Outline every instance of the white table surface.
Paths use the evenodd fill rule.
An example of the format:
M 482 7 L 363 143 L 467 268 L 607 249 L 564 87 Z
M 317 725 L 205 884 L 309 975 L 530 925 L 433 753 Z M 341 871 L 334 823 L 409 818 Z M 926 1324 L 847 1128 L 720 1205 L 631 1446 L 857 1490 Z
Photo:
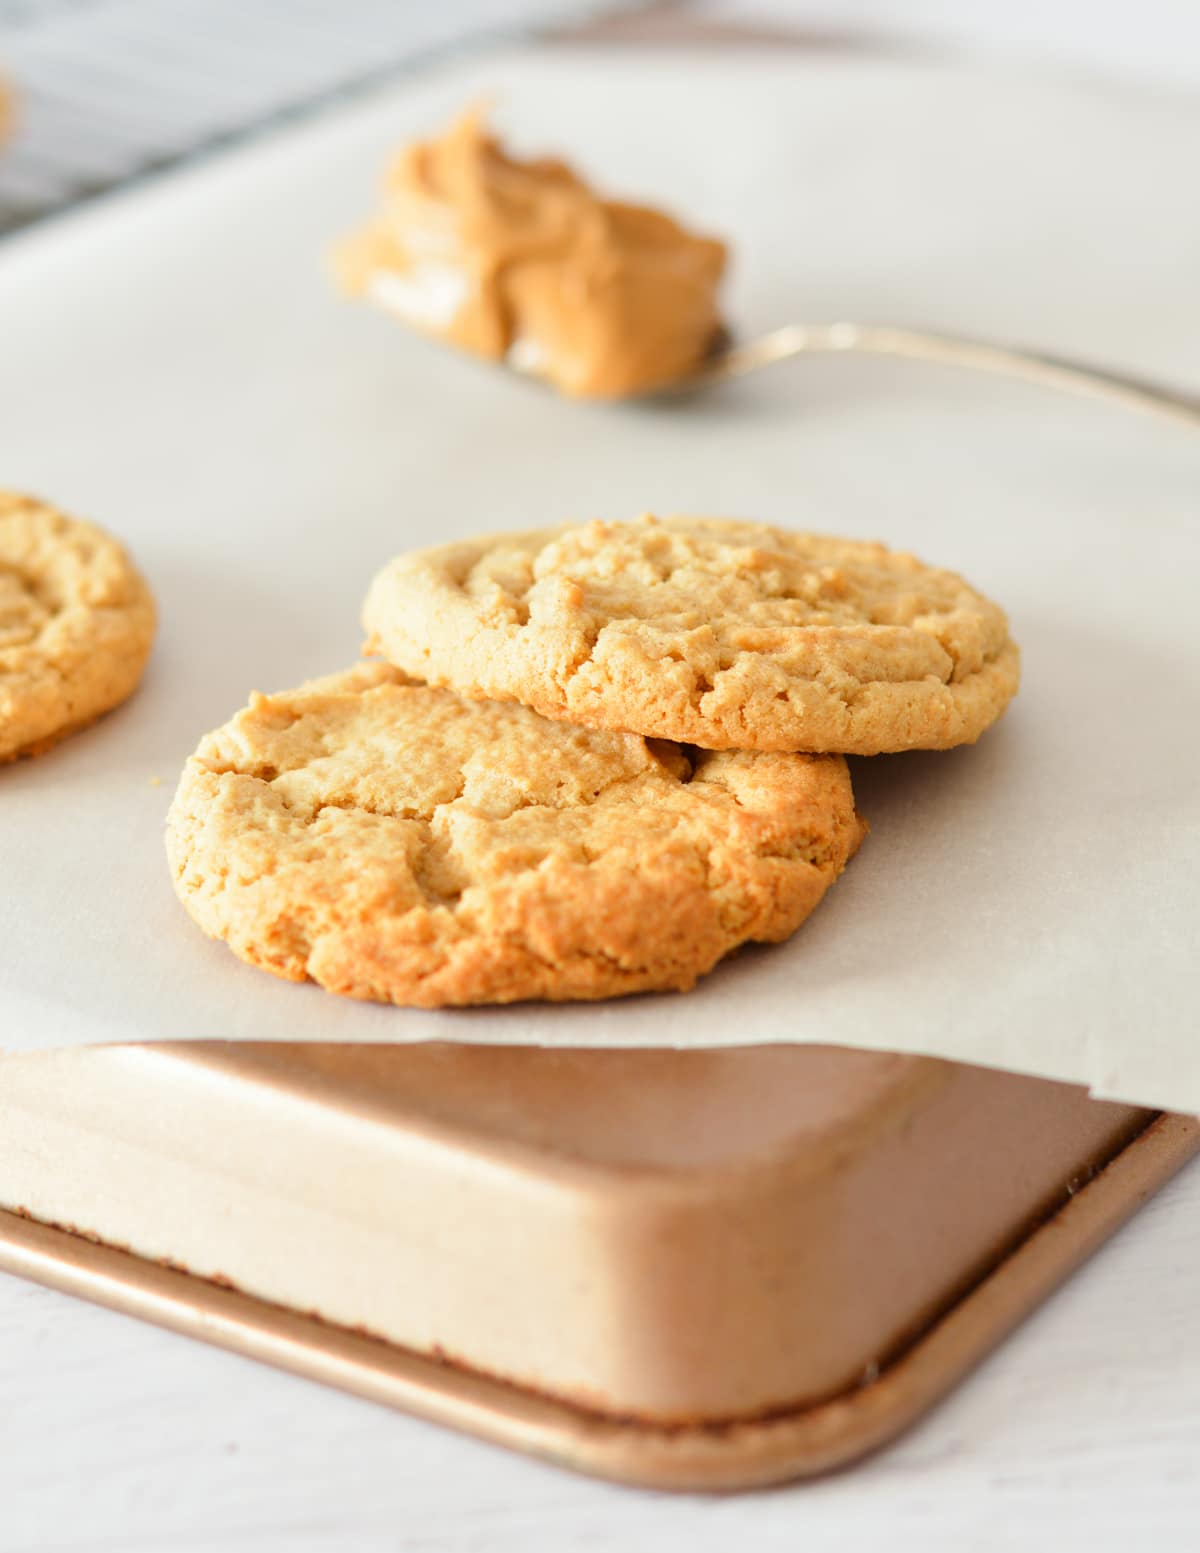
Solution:
M 589 1482 L 10 1278 L 0 1277 L 0 1549 L 8 1553 L 381 1553 L 559 1553 L 572 1548 L 597 1553 L 739 1553 L 743 1550 L 835 1550 L 845 1553 L 989 1553 L 995 1550 L 1183 1553 L 1196 1547 L 1200 1500 L 1200 1170 L 1192 1167 L 1170 1185 L 941 1407 L 888 1451 L 834 1479 L 765 1493 L 713 1499 L 660 1495 Z
M 858 1469 L 817 1485 L 718 1500 L 655 1495 L 590 1483 L 11 1279 L 0 1277 L 0 1553 L 150 1553 L 170 1549 L 306 1553 L 384 1549 L 534 1553 L 567 1549 L 741 1550 L 753 1549 L 925 1550 L 1195 1548 L 1200 1512 L 1200 1170 L 1192 1169 L 1173 1184 L 940 1409 L 893 1448 Z

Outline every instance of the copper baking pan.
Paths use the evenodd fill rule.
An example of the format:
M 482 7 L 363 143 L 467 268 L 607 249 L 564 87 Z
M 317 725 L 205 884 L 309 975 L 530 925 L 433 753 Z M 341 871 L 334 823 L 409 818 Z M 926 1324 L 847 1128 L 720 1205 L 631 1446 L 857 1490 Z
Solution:
M 389 1048 L 217 1044 L 79 1050 L 0 1061 L 0 1266 L 388 1404 L 607 1477 L 668 1488 L 737 1488 L 819 1473 L 872 1450 L 918 1417 L 1200 1146 L 1196 1121 L 1092 1100 L 1074 1087 L 923 1058 L 812 1047 L 678 1052 L 588 1052 L 436 1045 Z

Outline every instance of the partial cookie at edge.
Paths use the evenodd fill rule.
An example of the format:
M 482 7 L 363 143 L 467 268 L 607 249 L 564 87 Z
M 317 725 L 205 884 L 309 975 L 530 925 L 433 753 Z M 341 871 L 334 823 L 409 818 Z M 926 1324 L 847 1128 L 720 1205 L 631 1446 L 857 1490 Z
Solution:
M 140 681 L 153 641 L 157 616 L 150 590 L 120 544 L 98 526 L 72 518 L 34 498 L 0 489 L 0 762 L 44 751 L 66 735 L 91 722 L 126 699 Z
M 562 1001 L 689 987 L 725 954 L 743 942 L 783 940 L 809 915 L 856 849 L 865 828 L 856 814 L 846 764 L 836 757 L 697 752 L 546 720 L 522 706 L 465 700 L 375 663 L 279 695 L 257 696 L 225 726 L 206 737 L 184 770 L 168 820 L 167 848 L 177 894 L 198 925 L 252 964 L 353 997 L 425 1007 L 538 999 Z
M 729 520 L 680 517 L 582 525 L 480 537 L 396 558 L 373 581 L 363 612 L 369 647 L 410 672 L 468 695 L 518 700 L 548 716 L 714 748 L 871 754 L 970 743 L 998 718 L 1019 686 L 1019 656 L 1002 610 L 955 575 L 878 545 Z

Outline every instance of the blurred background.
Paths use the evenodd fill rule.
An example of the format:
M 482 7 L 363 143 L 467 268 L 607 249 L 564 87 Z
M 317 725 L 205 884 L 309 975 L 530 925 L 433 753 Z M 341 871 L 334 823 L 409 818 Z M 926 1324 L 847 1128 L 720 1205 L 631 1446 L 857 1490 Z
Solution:
M 538 34 L 584 31 L 599 42 L 692 38 L 708 47 L 734 46 L 745 35 L 812 47 L 952 54 L 1166 92 L 1200 91 L 1200 5 L 1194 0 L 849 0 L 672 0 L 640 5 L 599 0 L 263 0 L 0 0 L 0 235 L 118 185 L 206 152 L 450 53 Z

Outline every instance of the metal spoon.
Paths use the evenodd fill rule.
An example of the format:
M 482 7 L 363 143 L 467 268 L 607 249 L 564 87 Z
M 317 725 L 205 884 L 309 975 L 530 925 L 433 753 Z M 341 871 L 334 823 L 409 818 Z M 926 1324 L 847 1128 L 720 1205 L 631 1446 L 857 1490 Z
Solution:
M 785 325 L 744 344 L 733 343 L 727 331 L 720 331 L 703 360 L 686 375 L 634 396 L 643 398 L 672 396 L 750 374 L 775 363 L 808 354 L 850 353 L 915 360 L 988 372 L 1101 399 L 1200 427 L 1200 396 L 1138 377 L 1045 353 L 1007 347 L 973 339 L 899 327 L 844 322 Z M 367 291 L 375 304 L 419 330 L 436 334 L 447 326 L 462 300 L 466 280 L 452 267 L 426 263 L 412 276 L 400 278 L 385 270 L 376 273 Z M 508 353 L 508 364 L 524 375 L 542 377 L 540 356 L 527 340 L 518 339 Z
M 743 345 L 718 342 L 714 351 L 689 376 L 652 391 L 655 396 L 674 394 L 747 375 L 769 365 L 806 354 L 849 353 L 908 359 L 993 373 L 1117 403 L 1147 413 L 1157 414 L 1200 428 L 1200 397 L 1153 381 L 1050 354 L 1002 346 L 978 340 L 904 328 L 843 322 L 825 325 L 787 324 Z

